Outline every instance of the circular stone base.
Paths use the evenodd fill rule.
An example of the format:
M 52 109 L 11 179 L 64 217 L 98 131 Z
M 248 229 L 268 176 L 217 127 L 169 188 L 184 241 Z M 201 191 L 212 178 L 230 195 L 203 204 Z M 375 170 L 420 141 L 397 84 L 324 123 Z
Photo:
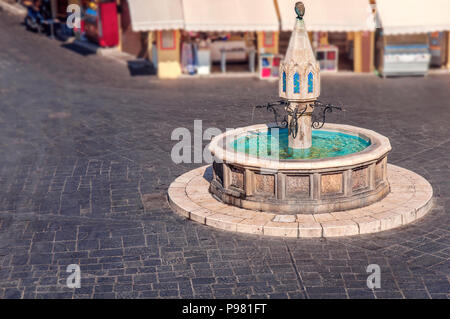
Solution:
M 205 166 L 192 170 L 178 177 L 170 186 L 168 192 L 169 203 L 173 210 L 179 214 L 194 221 L 213 227 L 230 231 L 272 236 L 295 237 L 327 237 L 346 236 L 379 232 L 408 224 L 420 218 L 430 211 L 433 205 L 432 194 L 432 188 L 428 181 L 416 173 L 394 165 L 388 164 L 387 169 L 387 177 L 390 183 L 391 191 L 384 199 L 365 207 L 350 210 L 328 213 L 285 215 L 245 209 L 225 204 L 213 197 L 209 191 L 210 182 L 212 178 L 212 169 L 210 165 Z

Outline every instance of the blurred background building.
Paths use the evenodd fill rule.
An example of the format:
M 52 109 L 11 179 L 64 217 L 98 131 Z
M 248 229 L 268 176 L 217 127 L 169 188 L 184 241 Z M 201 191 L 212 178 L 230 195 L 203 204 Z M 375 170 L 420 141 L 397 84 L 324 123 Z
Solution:
M 63 20 L 67 14 L 64 9 L 71 3 L 79 4 L 83 10 L 83 21 L 81 29 L 77 30 L 77 36 L 102 46 L 115 46 L 139 59 L 151 61 L 161 78 L 175 78 L 181 76 L 234 74 L 256 76 L 264 79 L 277 78 L 279 63 L 286 50 L 296 16 L 293 8 L 296 0 L 74 0 L 53 0 L 58 16 Z M 450 68 L 450 0 L 303 0 L 306 8 L 305 19 L 311 41 L 322 71 L 327 72 L 347 71 L 356 72 L 376 72 L 384 76 L 405 75 L 425 75 L 430 68 Z

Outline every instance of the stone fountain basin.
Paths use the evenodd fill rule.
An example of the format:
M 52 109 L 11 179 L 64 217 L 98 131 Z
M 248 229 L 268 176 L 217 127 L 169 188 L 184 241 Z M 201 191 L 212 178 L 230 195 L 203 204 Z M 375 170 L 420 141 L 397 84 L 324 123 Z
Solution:
M 230 141 L 252 132 L 263 132 L 277 125 L 271 124 L 262 124 L 244 127 L 228 131 L 213 138 L 209 146 L 209 150 L 213 156 L 213 178 L 210 185 L 210 192 L 223 202 L 235 206 L 248 209 L 285 214 L 312 213 L 322 213 L 346 210 L 367 206 L 384 198 L 389 192 L 389 183 L 387 179 L 387 156 L 391 148 L 388 138 L 371 130 L 348 125 L 327 123 L 321 130 L 338 132 L 360 137 L 366 141 L 370 141 L 370 145 L 362 151 L 352 154 L 321 159 L 306 159 L 292 160 L 262 158 L 235 151 L 232 147 L 226 147 Z

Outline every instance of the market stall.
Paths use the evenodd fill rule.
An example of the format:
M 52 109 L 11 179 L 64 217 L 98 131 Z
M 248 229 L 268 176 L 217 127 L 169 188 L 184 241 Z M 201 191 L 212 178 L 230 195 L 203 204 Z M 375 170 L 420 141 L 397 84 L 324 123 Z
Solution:
M 182 45 L 181 58 L 182 70 L 188 74 L 216 72 L 255 72 L 256 54 L 276 54 L 278 45 L 278 20 L 273 0 L 248 0 L 244 1 L 234 0 L 218 0 L 214 1 L 204 0 L 185 0 L 182 2 L 185 25 L 185 30 L 182 34 Z M 201 67 L 199 72 L 198 66 L 201 61 Z
M 382 27 L 377 36 L 377 57 L 376 61 L 379 72 L 384 76 L 413 75 L 425 75 L 428 71 L 430 64 L 440 67 L 449 62 L 450 54 L 448 48 L 450 24 L 450 0 L 430 0 L 425 2 L 417 0 L 398 0 L 394 1 L 384 0 L 377 0 L 377 17 Z

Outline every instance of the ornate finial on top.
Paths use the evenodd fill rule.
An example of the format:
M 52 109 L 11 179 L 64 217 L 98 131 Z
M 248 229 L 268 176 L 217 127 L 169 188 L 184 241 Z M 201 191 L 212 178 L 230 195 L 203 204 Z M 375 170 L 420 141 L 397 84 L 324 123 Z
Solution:
M 295 11 L 297 15 L 297 19 L 302 20 L 305 13 L 305 7 L 303 3 L 304 2 L 298 1 L 300 2 L 296 2 L 295 7 Z
M 320 94 L 320 67 L 316 60 L 314 52 L 312 48 L 303 17 L 305 12 L 305 7 L 303 2 L 299 1 L 295 3 L 295 11 L 298 16 L 295 20 L 295 24 L 290 38 L 289 43 L 284 59 L 280 63 L 279 95 L 281 98 L 290 102 L 301 103 L 308 103 L 317 99 Z

